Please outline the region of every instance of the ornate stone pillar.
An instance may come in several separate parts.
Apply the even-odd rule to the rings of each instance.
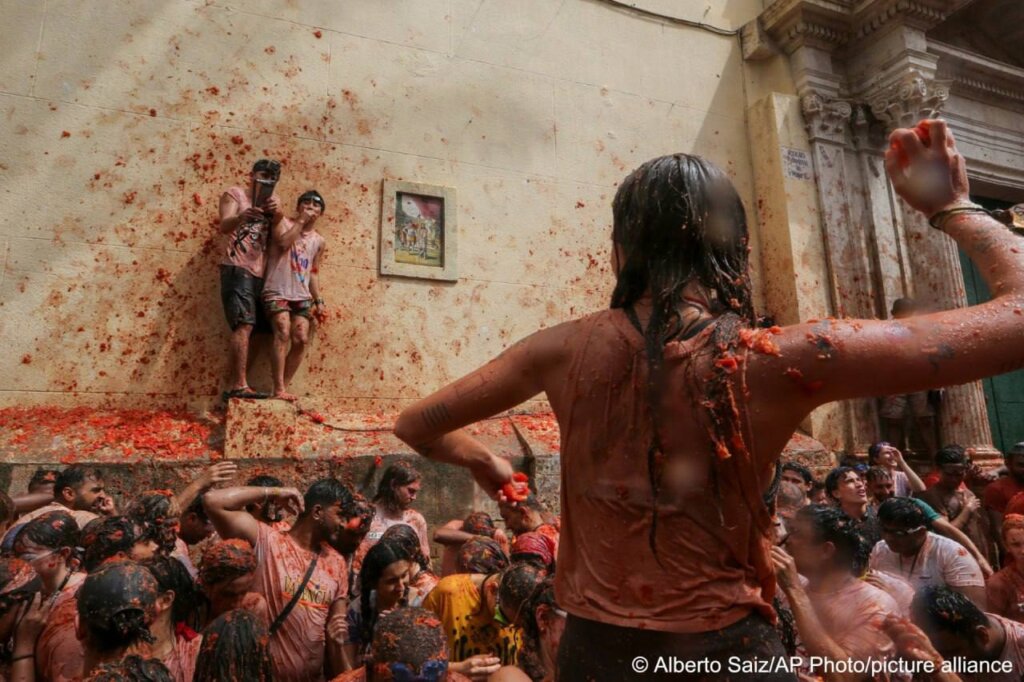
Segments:
[[[849,101],[839,99],[811,90],[801,96],[801,108],[810,143],[815,173],[821,229],[826,252],[830,298],[834,315],[840,317],[871,318],[875,313],[868,233],[863,226],[855,224],[852,218],[855,208],[860,212],[861,207],[852,204],[859,201],[852,189],[851,172],[856,173],[858,169],[848,167],[848,162],[855,162],[855,158],[847,159],[850,148],[850,124],[854,108]],[[844,402],[840,418],[845,449],[850,452],[864,451],[874,437],[877,422],[874,400],[856,400]]]
[[[902,231],[911,247],[908,252],[913,284],[906,292],[917,300],[938,309],[951,309],[967,305],[957,246],[950,238],[930,228],[924,216],[897,199],[896,219],[902,223]],[[949,94],[949,82],[927,79],[918,72],[910,71],[899,81],[870,96],[869,102],[873,115],[884,124],[886,131],[914,125],[921,119],[938,117]],[[999,453],[993,446],[983,390],[980,381],[948,388],[939,419],[940,443],[957,443],[974,449],[980,459],[998,457]]]

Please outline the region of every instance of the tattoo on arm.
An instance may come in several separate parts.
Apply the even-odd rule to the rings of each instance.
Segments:
[[[449,420],[451,416],[447,404],[440,403],[429,407],[423,413],[423,419],[426,426],[431,429],[436,429]]]

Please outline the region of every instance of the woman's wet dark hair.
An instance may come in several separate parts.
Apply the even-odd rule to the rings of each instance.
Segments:
[[[158,555],[143,562],[142,565],[149,569],[157,581],[161,592],[173,591],[175,595],[173,605],[171,610],[173,623],[185,623],[191,626],[196,625],[200,607],[204,601],[191,576],[182,562],[175,558]]]
[[[509,558],[500,544],[496,541],[488,537],[478,536],[465,541],[459,549],[456,558],[457,572],[465,573],[491,575],[502,571],[507,568],[510,562]]]
[[[649,292],[652,306],[651,316],[643,332],[648,366],[648,403],[652,424],[652,437],[647,449],[647,470],[652,493],[652,520],[648,541],[657,558],[656,535],[664,458],[660,440],[659,408],[663,392],[663,354],[666,343],[685,334],[681,309],[695,305],[684,300],[684,289],[691,281],[700,284],[709,293],[711,312],[719,315],[707,346],[724,355],[736,348],[740,329],[756,327],[748,268],[748,231],[743,204],[724,171],[699,156],[675,154],[652,159],[629,174],[621,184],[613,202],[613,246],[622,251],[610,308],[631,312],[635,304]],[[699,382],[713,440],[710,458],[727,456],[740,445],[748,447],[728,371],[717,367],[711,380]]]
[[[273,678],[269,648],[269,634],[265,623],[253,613],[242,608],[224,613],[212,621],[203,631],[203,641],[196,662],[194,682],[220,682],[226,680],[241,682],[271,682]]]
[[[113,517],[100,517],[89,522],[81,531],[81,544],[84,549],[84,567],[87,572],[92,572],[98,568],[107,560],[121,554],[126,557],[130,556],[133,546],[139,537],[135,522],[123,515]]]
[[[523,645],[519,653],[519,665],[531,679],[540,680],[545,678],[546,674],[541,656],[540,627],[537,617],[537,610],[540,606],[545,605],[552,609],[558,608],[554,593],[554,578],[551,574],[538,584],[521,606],[522,616]]]
[[[546,570],[533,564],[525,563],[518,563],[510,566],[502,572],[498,586],[498,595],[502,609],[506,618],[513,622],[518,620],[520,616],[526,616],[526,609],[539,590],[548,574]]]
[[[422,475],[410,463],[399,461],[386,468],[378,485],[376,494],[373,498],[373,502],[382,504],[387,508],[396,510],[402,508],[395,493],[394,486],[404,486],[420,480]]]
[[[420,570],[429,570],[430,566],[429,558],[424,556],[419,536],[414,528],[408,524],[400,523],[391,526],[385,530],[379,541],[388,541],[405,551],[407,559],[419,565]]]
[[[830,542],[835,548],[835,565],[848,570],[850,574],[856,577],[861,575],[866,566],[873,546],[868,541],[858,530],[856,522],[841,510],[835,507],[820,505],[809,505],[800,509],[797,513],[798,518],[808,521],[814,530],[815,541],[819,543]]]
[[[79,621],[87,636],[87,645],[100,653],[109,653],[124,649],[138,642],[152,643],[154,638],[149,629],[159,586],[156,579],[148,569],[132,561],[121,561],[104,566],[87,576],[79,591],[77,599]]]
[[[59,511],[53,511],[42,515],[26,523],[19,532],[15,544],[15,552],[21,554],[24,541],[30,541],[36,545],[51,550],[60,550],[68,547],[72,551],[68,561],[74,560],[81,564],[82,558],[82,551],[80,547],[80,529],[74,517],[70,513]]]
[[[169,492],[159,491],[150,491],[139,497],[132,505],[126,514],[142,528],[142,534],[140,538],[145,540],[152,539],[158,544],[161,552],[168,554],[174,550],[177,536],[173,521],[181,513],[175,508],[173,495]]]
[[[386,541],[382,539],[370,548],[363,560],[359,576],[361,621],[360,628],[360,637],[362,642],[371,642],[373,634],[373,629],[377,619],[377,611],[371,604],[371,592],[376,589],[378,583],[384,571],[391,565],[399,561],[411,561],[408,553],[400,543],[393,541]]]

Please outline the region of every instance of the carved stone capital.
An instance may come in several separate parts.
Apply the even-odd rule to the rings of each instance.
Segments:
[[[847,133],[852,113],[852,107],[850,102],[829,97],[814,91],[810,91],[801,97],[801,110],[805,121],[805,125],[810,141],[822,140],[838,144],[845,144],[847,139]]]
[[[930,80],[923,77],[919,72],[911,71],[899,81],[882,89],[868,98],[872,114],[890,130],[901,127],[909,127],[915,125],[921,119],[938,117],[950,93],[950,81]]]

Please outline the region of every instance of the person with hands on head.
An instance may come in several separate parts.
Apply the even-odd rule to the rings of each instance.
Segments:
[[[313,483],[303,497],[295,488],[239,487],[209,491],[203,498],[207,512],[221,538],[246,540],[254,546],[257,559],[255,590],[265,598],[272,621],[270,643],[276,680],[283,682],[303,682],[310,679],[317,680],[345,669],[343,649],[347,632],[345,618],[348,605],[348,572],[344,556],[353,552],[368,529],[369,521],[360,502],[346,486],[337,480],[328,478]],[[299,515],[289,531],[280,531],[258,521],[246,509],[249,504],[272,502]]]
[[[783,650],[769,623],[775,581],[764,538],[771,527],[770,493],[780,453],[802,420],[819,405],[840,400],[910,392],[968,382],[1024,366],[1024,327],[1014,310],[1024,308],[1024,253],[1020,239],[971,202],[964,162],[944,121],[931,119],[921,130],[897,129],[885,164],[896,192],[965,250],[991,287],[995,299],[982,305],[895,320],[822,320],[769,329],[758,328],[748,273],[748,236],[743,205],[725,173],[701,158],[680,153],[651,160],[621,182],[613,202],[612,261],[616,282],[610,309],[535,332],[480,368],[404,410],[396,422],[395,434],[427,458],[467,467],[484,490],[493,496],[514,477],[511,465],[462,429],[545,392],[561,432],[562,534],[556,580],[558,602],[569,614],[561,651],[588,650],[586,660],[559,659],[561,682],[598,678],[637,650],[726,661],[731,656],[779,656]],[[587,637],[610,643],[597,648],[581,644]]]
[[[325,239],[314,228],[325,209],[324,198],[315,190],[309,190],[300,196],[297,202],[295,215],[290,219],[280,215],[275,218],[272,230],[263,295],[265,310],[273,328],[274,338],[271,360],[274,384],[274,398],[295,401],[297,397],[286,390],[300,365],[309,340],[310,322],[314,316],[322,320],[324,303],[319,285],[319,268],[326,249]]]
[[[881,441],[871,445],[868,450],[868,466],[881,466],[890,472],[895,489],[895,496],[909,496],[913,493],[925,490],[925,484],[909,465],[898,448],[885,441]]]
[[[858,531],[856,522],[839,509],[812,505],[800,509],[792,521],[785,549],[776,545],[771,550],[777,578],[794,616],[804,651],[797,653],[806,662],[813,656],[837,660],[881,660],[893,655],[893,644],[879,629],[887,615],[900,612],[896,601],[884,591],[858,578],[865,566],[870,547]],[[825,674],[829,682],[861,680],[860,674]],[[803,671],[810,675],[817,673],[807,666]],[[806,586],[801,583],[800,574],[808,580]]]

